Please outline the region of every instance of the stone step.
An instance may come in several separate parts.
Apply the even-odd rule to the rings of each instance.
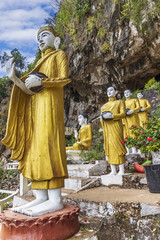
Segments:
[[[81,178],[75,177],[77,178],[69,178],[65,179],[65,189],[69,189],[74,190],[76,191],[80,189],[84,186],[90,182],[91,182],[92,179],[86,178]]]
[[[77,169],[73,170],[68,170],[69,177],[77,177],[80,178],[78,177],[83,178],[89,178],[90,176],[90,172],[87,170],[82,170]]]
[[[67,189],[63,188],[62,191],[62,196],[66,196],[75,192],[75,190],[71,189]]]
[[[88,170],[94,167],[96,164],[68,164],[67,167],[68,170]]]
[[[68,164],[67,166],[70,178],[71,177],[82,177],[87,178],[91,176],[99,176],[107,173],[107,162],[104,160],[95,161],[95,164]]]

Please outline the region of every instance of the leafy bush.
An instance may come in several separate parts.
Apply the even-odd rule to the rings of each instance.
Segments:
[[[154,85],[156,81],[155,78],[150,79],[145,85],[144,88],[145,92],[146,91],[150,89],[152,86],[153,88],[153,84]]]
[[[135,147],[141,150],[142,153],[148,153],[148,158],[149,156],[149,154],[153,151],[155,152],[160,151],[160,118],[158,118],[154,116],[152,116],[142,125],[144,126],[137,127],[139,126],[134,126],[132,125],[130,129],[131,129],[131,131],[134,136],[134,137],[127,136],[124,141],[123,143],[127,143],[126,144],[128,148]]]
[[[116,0],[115,3],[120,5],[121,7],[121,18],[130,18],[136,26],[138,30],[142,32],[143,34],[147,34],[149,29],[149,31],[153,31],[155,29],[151,28],[151,24],[152,25],[155,18],[159,15],[160,9],[160,0],[153,1],[147,0],[121,0]],[[150,30],[149,28],[150,26]]]
[[[72,146],[76,141],[73,133],[71,136],[71,138],[66,138],[68,137],[65,138],[66,146]]]

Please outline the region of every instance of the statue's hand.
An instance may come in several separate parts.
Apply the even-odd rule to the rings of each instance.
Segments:
[[[17,77],[16,78],[15,67],[14,58],[13,57],[9,59],[6,64],[6,75],[14,82],[15,82]]]
[[[143,107],[139,110],[143,112],[144,110],[145,112],[145,107],[144,109]]]
[[[113,114],[108,112],[108,113],[103,114],[103,118],[104,120],[107,119],[112,119],[113,118]]]
[[[29,88],[40,86],[42,85],[42,81],[41,78],[38,77],[34,75],[29,75],[26,80],[25,83],[26,88],[31,89]]]
[[[128,110],[126,114],[129,115],[133,114],[135,112],[132,110]]]
[[[75,139],[79,138],[78,137],[78,133],[76,129],[75,128],[74,133]]]

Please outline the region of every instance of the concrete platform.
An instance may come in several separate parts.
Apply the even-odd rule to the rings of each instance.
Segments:
[[[160,193],[150,193],[149,190],[139,189],[123,189],[119,187],[98,187],[89,189],[76,193],[71,194],[66,196],[64,196],[64,200],[78,205],[80,208],[80,214],[90,217],[100,217],[112,216],[115,214],[122,214],[126,216],[133,217],[138,217],[136,216],[142,217],[152,215],[160,215]]]
[[[159,206],[160,204],[160,193],[150,193],[149,190],[133,189],[122,189],[118,187],[110,187],[112,188],[106,187],[102,187],[101,185],[101,187],[89,189],[76,193],[74,193],[70,195],[67,196],[67,198],[77,199],[81,199],[89,201],[101,202],[105,202],[116,203],[117,201],[120,202],[126,202],[131,203],[129,202],[135,203],[139,202],[140,203],[144,203]]]

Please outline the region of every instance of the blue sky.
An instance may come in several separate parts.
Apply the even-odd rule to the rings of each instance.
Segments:
[[[23,56],[27,58],[27,62],[29,63],[33,62],[35,54],[37,47],[36,38],[36,34],[39,28],[45,24],[45,19],[49,16],[49,12],[54,8],[50,7],[53,6],[55,0],[1,0],[0,3],[0,54],[1,56],[5,50],[10,56],[10,51],[16,48],[21,52]],[[0,77],[5,76],[5,68],[0,68]]]

